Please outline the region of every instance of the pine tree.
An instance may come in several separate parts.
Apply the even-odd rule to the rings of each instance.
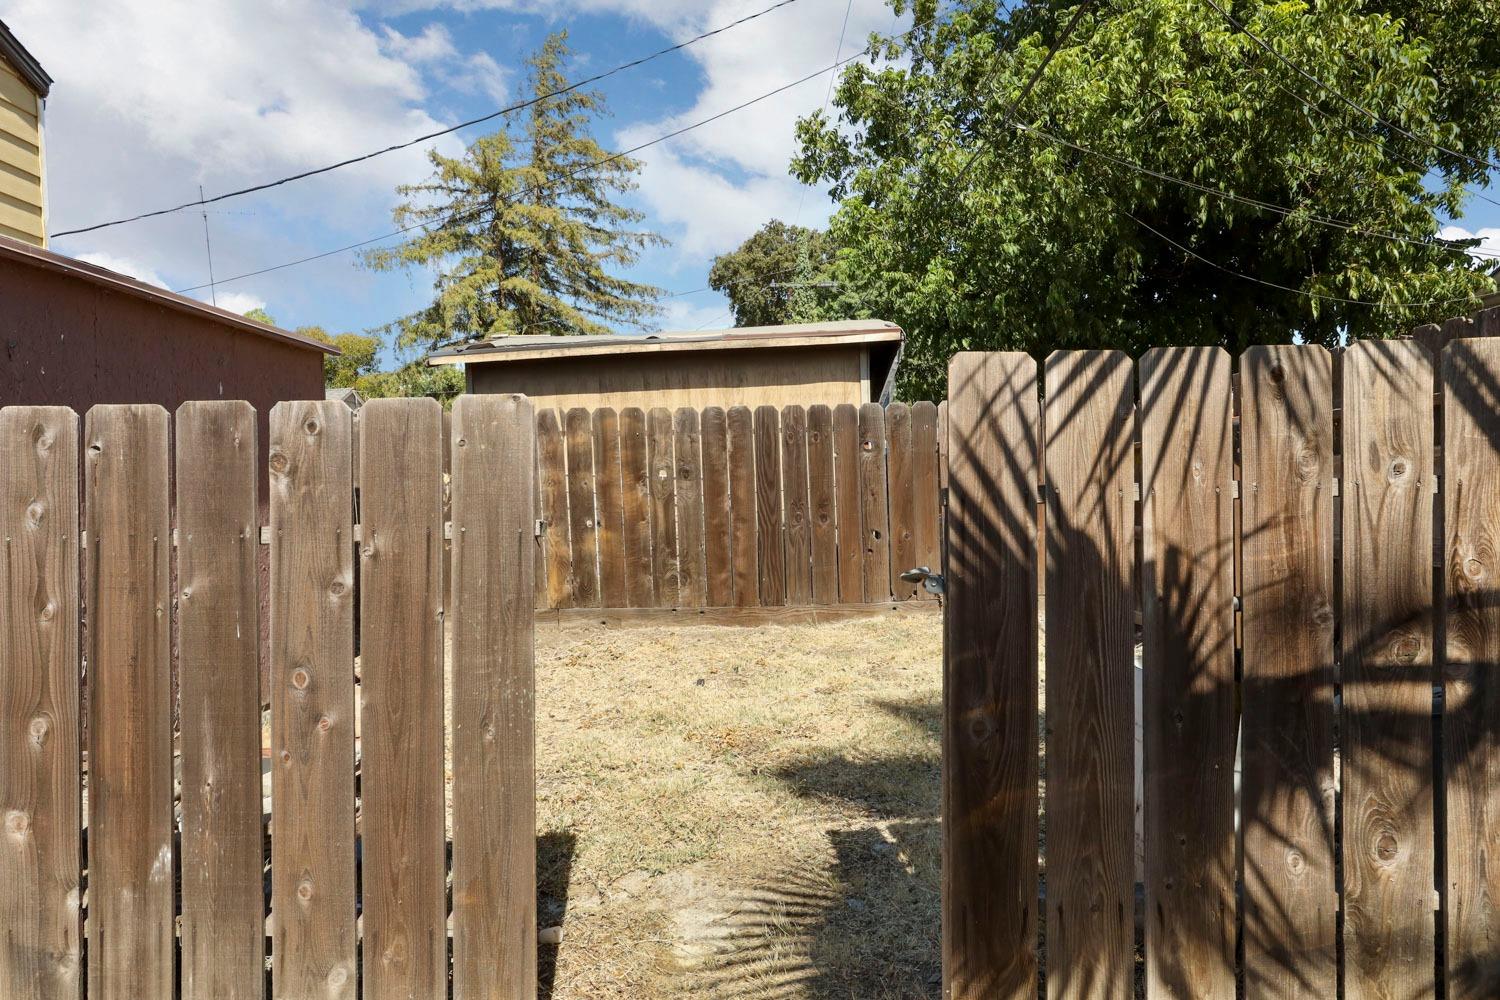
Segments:
[[[588,133],[591,118],[604,112],[606,102],[598,92],[574,91],[533,103],[521,129],[501,130],[477,139],[459,159],[428,153],[436,172],[427,182],[397,188],[404,201],[393,212],[398,226],[426,225],[401,245],[368,252],[365,262],[375,269],[436,268],[435,297],[431,305],[393,323],[399,347],[419,347],[450,339],[475,339],[513,333],[566,334],[609,332],[609,323],[641,324],[659,313],[659,289],[611,273],[634,263],[645,248],[666,244],[660,235],[634,228],[645,215],[615,202],[615,196],[634,189],[640,162],[628,157],[612,158]],[[560,69],[567,55],[566,32],[553,33],[529,60],[528,90],[539,97],[567,85]]]

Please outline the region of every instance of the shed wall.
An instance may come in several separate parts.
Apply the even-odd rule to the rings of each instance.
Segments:
[[[631,354],[509,362],[474,363],[468,366],[470,391],[478,393],[525,392],[539,409],[546,407],[684,407],[733,406],[860,403],[870,400],[865,345],[777,350],[773,348],[639,355]]]

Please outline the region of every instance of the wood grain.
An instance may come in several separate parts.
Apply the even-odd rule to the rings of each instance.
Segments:
[[[835,451],[835,473],[838,577],[839,599],[840,603],[859,603],[865,600],[864,573],[864,547],[861,514],[862,503],[860,469],[859,411],[854,405],[842,404],[833,409],[833,431]]]
[[[88,995],[105,1000],[172,995],[174,975],[172,690],[170,672],[170,539],[168,487],[168,416],[158,405],[96,405],[85,417],[85,489],[86,493],[89,723],[89,830]]]
[[[272,804],[273,808],[272,867],[273,986],[275,995],[353,998],[357,991],[355,888],[353,627],[354,577],[351,497],[352,431],[350,410],[340,401],[277,403],[270,417],[271,641]]]
[[[1114,351],[1058,351],[1047,358],[1045,379],[1046,605],[1047,819],[1047,991],[1050,999],[1128,996],[1133,970],[1134,907],[1133,688],[1136,601],[1134,551],[1133,371],[1128,355]]]
[[[1433,383],[1425,349],[1414,341],[1356,342],[1343,352],[1342,625],[1340,638],[1343,699],[1341,720],[1345,970],[1345,995],[1351,1000],[1384,1000],[1433,995],[1435,966],[1432,685],[1434,681],[1432,584],[1433,462]]]
[[[571,547],[571,607],[591,607],[599,605],[598,550],[595,526],[595,507],[594,448],[592,438],[592,421],[590,411],[580,408],[571,408],[564,415],[565,446],[568,468],[568,516]]]
[[[442,996],[447,980],[445,803],[444,798],[443,584],[442,407],[432,399],[376,399],[360,409],[360,642],[362,910],[362,995],[367,1000]]]
[[[10,407],[0,408],[0,535],[5,541],[3,573],[0,577],[0,808],[5,834],[0,848],[0,958],[0,994],[31,1000],[77,1000],[81,995],[80,829],[79,616],[79,430],[77,414],[66,407]]]
[[[599,408],[592,412],[598,551],[600,604],[605,607],[622,607],[627,605],[626,560],[624,529],[624,509],[619,424],[616,412],[609,408]]]
[[[537,411],[537,448],[541,510],[539,516],[544,522],[544,550],[546,554],[548,605],[552,607],[574,607],[566,451],[562,427],[556,410],[549,408]]]
[[[1237,898],[1234,772],[1238,724],[1235,695],[1233,552],[1234,455],[1230,356],[1216,347],[1150,349],[1140,360],[1143,559],[1142,576],[1144,815],[1147,996],[1186,1000],[1232,1000],[1235,996]]]
[[[809,450],[807,413],[802,406],[784,407],[781,413],[781,463],[785,521],[785,562],[786,604],[804,605],[812,602],[811,570],[812,526],[809,511]]]
[[[938,407],[930,402],[911,403],[912,504],[913,508],[913,565],[927,567],[934,572],[941,572],[941,499],[939,483]],[[915,591],[916,598],[927,600],[936,598],[919,586]]]
[[[650,607],[656,604],[651,528],[651,482],[648,452],[646,416],[643,410],[634,407],[622,410],[619,415],[621,447],[622,487],[624,502],[623,536],[626,559],[626,601],[630,607]]]
[[[685,607],[703,607],[706,600],[703,475],[699,412],[693,409],[681,408],[674,413],[675,492],[677,508],[678,539],[679,605]]]
[[[859,408],[859,459],[858,463],[861,528],[861,571],[865,601],[879,601],[890,597],[890,539],[887,488],[885,412],[878,403],[866,403]]]
[[[758,565],[756,467],[756,440],[752,411],[745,407],[731,407],[727,414],[731,503],[731,541],[733,588],[733,604],[739,607],[760,606]]]
[[[654,407],[647,413],[647,432],[649,456],[651,516],[652,568],[657,607],[674,607],[679,603],[679,574],[677,542],[673,412],[663,407]]]
[[[1246,997],[1327,997],[1335,994],[1337,917],[1333,844],[1333,461],[1331,360],[1322,346],[1253,346],[1241,358],[1243,662],[1242,815],[1244,850],[1244,952]]]
[[[947,545],[950,556],[944,650],[942,955],[945,996],[953,1000],[1036,1000],[1036,941],[1038,893],[1037,770],[1037,630],[1035,492],[1039,476],[1038,406],[1035,361],[1024,353],[957,353],[950,364],[952,473]]]
[[[258,440],[256,411],[244,401],[185,402],[176,413],[176,493],[178,544],[178,630],[182,792],[181,877],[181,988],[183,1000],[259,1000],[264,994],[265,918],[262,806],[259,571]]]
[[[812,601],[820,606],[838,603],[838,551],[833,424],[833,413],[830,406],[819,404],[808,408],[809,514],[811,525]]]
[[[1500,744],[1495,735],[1500,713],[1500,603],[1496,599],[1497,556],[1500,552],[1500,339],[1478,338],[1452,341],[1441,355],[1444,398],[1445,604],[1446,642],[1443,670],[1445,705],[1442,751],[1446,778],[1447,876],[1445,901],[1448,995],[1453,1000],[1473,1000],[1492,996],[1500,974],[1496,954],[1500,933],[1500,869],[1494,864],[1495,846],[1500,839],[1500,800],[1495,796],[1496,776],[1500,774]]]
[[[721,407],[710,407],[702,410],[701,419],[704,513],[704,539],[706,583],[705,600],[708,606],[723,607],[732,605],[734,591],[732,566],[729,445],[727,414]]]
[[[779,411],[773,406],[760,406],[755,410],[755,465],[757,546],[760,604],[764,606],[777,606],[786,604],[786,582],[779,439]]]
[[[922,590],[921,586],[901,580],[900,574],[919,565],[916,555],[916,515],[914,487],[916,461],[913,452],[913,434],[911,410],[905,403],[892,403],[886,409],[886,422],[888,457],[887,494],[890,536],[889,592],[897,601],[915,598]]]
[[[535,1000],[537,990],[534,639],[531,572],[532,490],[525,473],[534,444],[532,406],[524,396],[465,395],[454,408],[453,510],[455,598],[452,629],[453,747],[453,995],[456,1000]]]

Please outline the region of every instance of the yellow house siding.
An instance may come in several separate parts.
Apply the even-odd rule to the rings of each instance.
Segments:
[[[45,245],[41,104],[37,96],[11,66],[0,58],[0,233],[40,246]]]

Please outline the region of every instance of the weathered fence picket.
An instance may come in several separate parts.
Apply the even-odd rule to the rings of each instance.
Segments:
[[[183,1000],[260,1000],[264,994],[265,911],[262,812],[261,719],[257,480],[258,435],[255,411],[246,402],[187,402],[176,413],[176,502],[178,542],[178,625],[182,790],[182,966],[181,983]]]
[[[460,401],[445,443],[446,414],[434,400],[372,400],[356,418],[342,401],[282,402],[270,413],[269,481],[261,479],[256,412],[243,401],[186,402],[172,419],[157,405],[97,406],[84,419],[61,407],[0,407],[0,524],[5,542],[0,599],[0,990],[6,1000],[352,998],[496,998],[534,1000],[537,992],[533,647],[535,617],[537,416],[525,397],[483,396]],[[260,546],[269,545],[269,646],[261,652]],[[451,913],[444,764],[450,732],[453,782]],[[270,525],[258,523],[260,488],[269,499]],[[87,704],[87,755],[80,753],[81,705]],[[452,682],[452,731],[445,721],[445,679]],[[263,760],[271,778],[270,813],[263,808]],[[451,463],[451,520],[445,521],[445,475]],[[451,623],[452,656],[445,674],[445,623]],[[174,794],[174,741],[181,789]]]
[[[1500,618],[1491,585],[1500,502],[1500,341],[1471,335],[1497,327],[1499,311],[1434,332],[1435,358],[1421,340],[1357,343],[1335,355],[1312,345],[1255,346],[1236,359],[1213,347],[1150,350],[1135,368],[1118,352],[1060,352],[1049,358],[1043,387],[1029,358],[1007,354],[957,355],[950,370],[947,461],[943,956],[946,997],[1032,999],[1044,980],[1046,996],[1180,998],[1494,996],[1500,885],[1490,861],[1500,849],[1493,784],[1500,713]],[[1045,643],[1045,720],[1036,718],[1036,628]],[[1036,830],[1037,755],[1045,757],[1045,838]],[[1033,955],[1038,907],[1046,920],[1044,969]],[[1142,763],[1131,766],[1132,717],[1142,721]],[[1143,816],[1134,831],[1131,788],[1139,775]],[[1033,577],[1039,536],[1046,554],[1046,586]],[[1137,886],[1130,846],[1135,836],[1145,864]],[[1131,676],[1141,670],[1139,710],[1132,710]]]

